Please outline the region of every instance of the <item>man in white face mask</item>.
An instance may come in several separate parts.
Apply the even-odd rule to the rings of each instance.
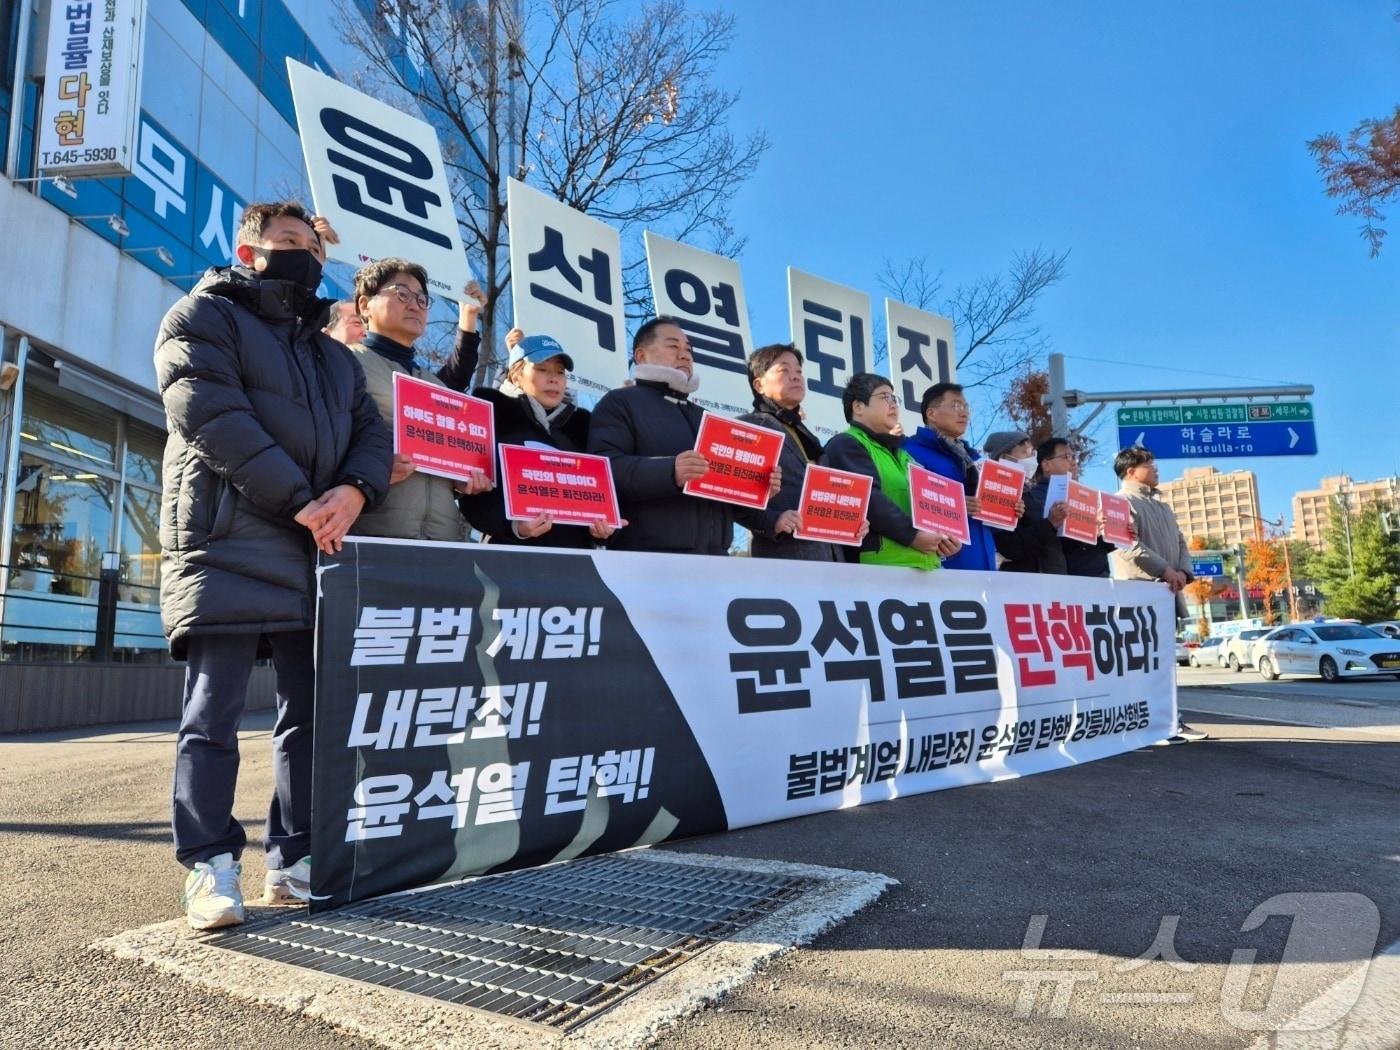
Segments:
[[[997,531],[994,536],[997,552],[1004,560],[1000,566],[1002,571],[1066,574],[1067,568],[1057,531],[1066,516],[1067,508],[1062,502],[1052,509],[1049,517],[1045,517],[1043,501],[1032,489],[1030,481],[1037,468],[1036,450],[1028,435],[1019,431],[1003,431],[990,434],[983,445],[987,457],[1020,470],[1027,480],[1022,495],[1027,508],[1013,531]]]

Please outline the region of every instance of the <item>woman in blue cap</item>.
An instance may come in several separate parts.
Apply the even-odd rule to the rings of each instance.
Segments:
[[[517,328],[506,336],[509,348],[508,371],[498,388],[478,387],[472,394],[493,404],[496,443],[581,453],[586,450],[590,414],[566,398],[568,372],[573,369],[573,361],[558,341],[547,335],[523,336]],[[547,512],[527,521],[512,521],[506,517],[503,489],[499,485],[493,490],[458,499],[460,508],[470,524],[486,535],[489,543],[587,548],[607,540],[615,529],[601,522],[588,526],[555,523]],[[497,478],[501,474],[498,453]]]

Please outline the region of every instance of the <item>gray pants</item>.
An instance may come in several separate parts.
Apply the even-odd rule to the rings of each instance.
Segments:
[[[246,843],[246,834],[232,813],[239,762],[237,731],[246,700],[246,687],[257,655],[258,634],[190,636],[182,719],[178,736],[173,791],[173,833],[177,859],[187,868],[226,852],[238,857]],[[269,810],[264,841],[269,869],[287,868],[309,854],[314,693],[313,633],[307,631],[268,634],[277,681],[277,715],[273,738],[275,791]]]

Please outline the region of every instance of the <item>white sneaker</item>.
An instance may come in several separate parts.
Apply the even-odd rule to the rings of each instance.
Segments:
[[[287,869],[271,869],[266,873],[264,894],[261,903],[265,905],[278,906],[293,906],[305,904],[310,900],[310,858],[303,858]]]
[[[240,885],[241,863],[235,861],[231,853],[223,853],[212,858],[207,862],[196,863],[186,880],[182,901],[190,928],[204,930],[239,924],[244,921],[244,907]]]

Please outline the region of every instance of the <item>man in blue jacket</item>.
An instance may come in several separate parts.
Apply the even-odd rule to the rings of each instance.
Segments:
[[[925,392],[921,401],[921,412],[924,423],[913,436],[905,438],[904,448],[918,464],[939,475],[964,484],[969,520],[970,542],[957,553],[943,559],[942,568],[990,571],[996,571],[996,550],[993,528],[972,516],[981,511],[976,495],[979,477],[977,462],[981,455],[963,439],[970,420],[970,408],[960,384],[942,382],[933,385]],[[1024,503],[1019,503],[1018,516],[1024,512]]]

